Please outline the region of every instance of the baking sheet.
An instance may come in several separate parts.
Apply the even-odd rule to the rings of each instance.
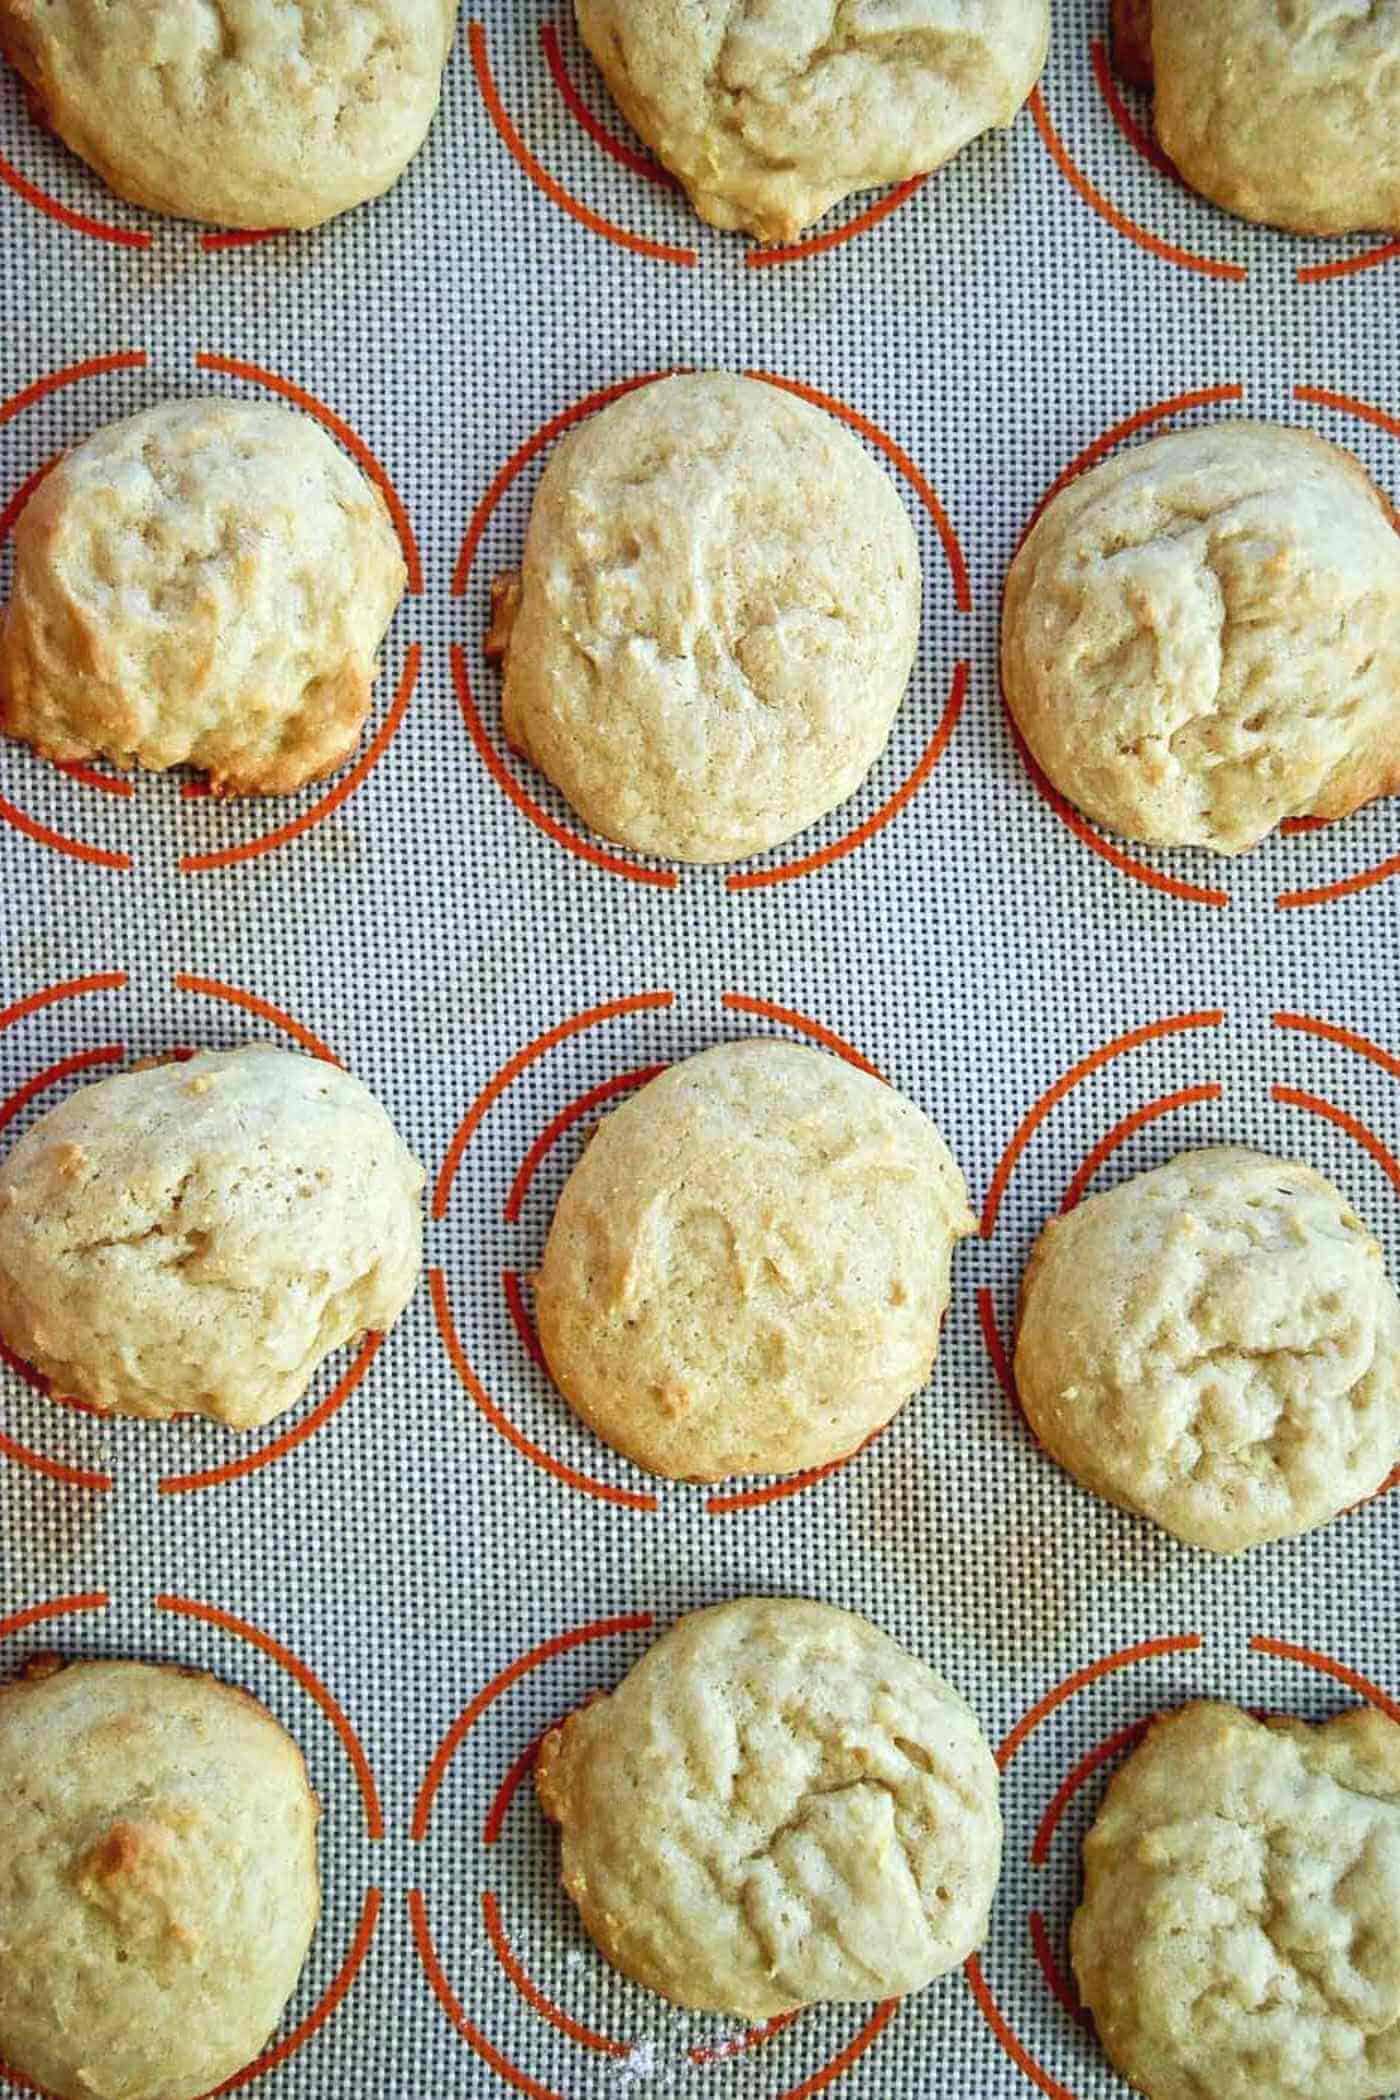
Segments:
[[[0,501],[99,422],[178,393],[303,394],[379,467],[400,503],[418,585],[392,627],[364,774],[278,805],[214,806],[154,777],[121,794],[0,751],[0,1143],[117,1056],[281,1032],[343,1058],[380,1096],[431,1171],[430,1278],[383,1348],[334,1362],[296,1416],[236,1445],[204,1425],[98,1424],[0,1373],[0,1662],[46,1647],[202,1662],[266,1698],[304,1745],[326,1807],[325,1918],[263,2091],[288,2095],[807,2096],[831,2083],[855,2100],[1124,2093],[1061,1993],[1077,1848],[1122,1732],[1162,1705],[1201,1692],[1315,1716],[1362,1691],[1400,1695],[1395,1494],[1307,1538],[1221,1565],[1093,1502],[1037,1455],[996,1372],[1020,1266],[1036,1230],[1108,1137],[1095,1187],[1217,1138],[1299,1151],[1335,1178],[1399,1260],[1400,997],[1393,965],[1400,804],[1269,842],[1241,863],[1151,853],[1126,870],[1069,825],[1032,782],[1003,720],[994,664],[998,589],[1019,530],[1056,475],[1124,423],[1244,412],[1302,422],[1346,443],[1400,496],[1397,270],[1371,242],[1311,243],[1234,223],[1174,186],[1130,138],[1146,109],[1105,71],[1099,0],[1062,0],[1039,105],[869,224],[863,199],[822,223],[840,242],[774,261],[704,227],[636,158],[559,0],[464,17],[431,142],[390,197],[314,234],[226,244],[123,207],[34,124],[12,79],[0,83]],[[856,800],[796,843],[739,870],[659,871],[586,858],[561,801],[502,751],[498,680],[481,658],[489,575],[514,560],[550,431],[592,397],[642,373],[719,363],[781,375],[843,405],[901,479],[927,566],[924,646],[890,749]],[[674,2015],[601,1965],[557,1885],[555,1849],[519,1773],[537,1732],[593,1687],[612,1683],[678,1611],[752,1590],[808,1593],[864,1612],[963,1687],[1006,1759],[1007,1868],[981,1964],[897,2008],[812,2013],[749,2045],[732,2023]],[[938,1117],[987,1213],[987,1237],[963,1245],[936,1379],[860,1459],[788,1495],[657,1485],[599,1447],[531,1363],[520,1288],[601,1088],[727,1036],[754,1030],[840,1038]]]

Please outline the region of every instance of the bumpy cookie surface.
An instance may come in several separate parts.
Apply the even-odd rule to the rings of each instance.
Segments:
[[[62,460],[44,479],[16,523],[13,590],[0,625],[0,728],[60,762],[103,756],[120,767],[197,767],[219,793],[287,792],[338,767],[356,747],[368,710],[378,647],[403,590],[405,570],[396,534],[379,492],[311,417],[268,405],[213,399],[169,403],[102,429]]]
[[[846,195],[939,167],[985,129],[1010,123],[1041,72],[1050,31],[1047,0],[830,0],[575,0],[579,24],[617,102],[635,129],[682,182],[700,216],[720,228],[742,228],[764,241],[788,240]]]
[[[418,149],[433,119],[455,20],[455,0],[148,0],[115,6],[105,0],[0,0],[0,45],[31,85],[51,126],[120,196],[157,211],[232,227],[310,227],[389,188]]]
[[[563,1190],[535,1285],[539,1336],[554,1379],[575,1409],[612,1446],[657,1474],[708,1481],[750,1471],[789,1473],[847,1455],[882,1426],[929,1377],[948,1296],[952,1246],[974,1227],[963,1178],[931,1120],[887,1086],[824,1052],[780,1041],[728,1043],[683,1061],[657,1077],[601,1123]]]
[[[412,1294],[421,1261],[420,1169],[367,1089],[335,1065],[257,1045],[130,1072],[81,1088],[33,1125],[0,1166],[0,1336],[65,1394],[109,1412],[155,1418],[191,1411],[240,1429],[260,1425],[295,1404],[324,1356],[365,1331],[388,1329]]]
[[[1309,1167],[1233,1146],[1195,1151],[1084,1202],[1044,1228],[1023,1281],[1015,1361],[1017,1387],[1031,1426],[1051,1454],[1086,1486],[1196,1545],[1227,1553],[1313,1528],[1377,1489],[1400,1458],[1400,1307],[1377,1243],[1329,1182]]]
[[[596,831],[641,851],[694,862],[740,858],[786,839],[852,795],[882,750],[908,681],[919,629],[921,578],[916,535],[892,481],[834,419],[771,384],[710,372],[640,387],[592,417],[558,447],[539,485],[527,537],[521,592],[508,647],[503,704],[506,731]]]
[[[1151,77],[1155,78],[1155,126],[1163,146],[1190,187],[1235,214],[1302,233],[1400,230],[1400,0],[1195,0],[1137,0],[1132,12],[1149,16]],[[1140,31],[1127,42],[1140,79],[1145,40]]]
[[[206,1676],[130,1662],[93,1662],[33,1676],[0,1691],[0,1946],[0,2058],[44,2090],[68,2100],[192,2100],[244,2067],[266,2044],[297,1981],[320,1908],[316,1837],[319,1810],[300,1753],[277,1721],[250,1696]]]
[[[1075,1974],[1107,2052],[1124,2076],[1152,2100],[1375,2100],[1400,2088],[1400,1729],[1375,1709],[1354,1710],[1316,1727],[1289,1720],[1260,1723],[1232,1706],[1199,1703],[1159,1720],[1114,1779],[1086,1843],[1084,1896],[1071,1931]]]
[[[973,1713],[956,1690],[863,1619],[811,1601],[770,1598],[742,1600],[684,1618],[652,1648],[612,1695],[585,1707],[544,1740],[536,1777],[542,1805],[562,1829],[563,1880],[599,1950],[626,1975],[682,2005],[761,2020],[812,2002],[860,2002],[915,1990],[960,1963],[983,1939],[1000,1865],[1001,1827],[996,1766]]]
[[[1382,497],[1352,455],[1303,431],[1250,421],[1172,433],[1111,457],[1055,496],[1027,537],[1010,570],[1003,611],[1002,662],[1005,696],[1032,753],[1055,786],[1093,819],[1132,839],[1239,853],[1291,815],[1341,816],[1400,785],[1400,543]]]

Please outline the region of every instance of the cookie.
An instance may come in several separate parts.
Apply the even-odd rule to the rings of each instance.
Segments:
[[[701,218],[718,227],[742,229],[764,242],[789,240],[847,195],[938,168],[981,132],[1010,124],[1041,72],[1049,39],[1049,0],[980,0],[950,8],[941,0],[789,0],[747,0],[717,8],[707,0],[575,0],[582,34],[628,122],[681,181]]]
[[[1386,1275],[1380,1247],[1329,1182],[1306,1166],[1235,1146],[1194,1151],[1083,1202],[1045,1227],[1033,1250],[1022,1287],[1015,1360],[1016,1385],[1030,1425],[1051,1455],[1086,1486],[1120,1506],[1142,1513],[1187,1543],[1223,1553],[1304,1532],[1375,1491],[1400,1459],[1400,1301]]]
[[[100,430],[54,467],[27,503],[15,528],[13,593],[0,624],[0,728],[60,763],[102,757],[120,768],[190,766],[208,774],[216,794],[285,793],[338,768],[355,751],[369,708],[377,650],[405,586],[403,555],[383,498],[312,417],[269,405],[211,398],[168,403]]]
[[[1350,453],[1299,429],[1240,421],[1174,432],[1110,457],[1056,495],[1027,536],[1010,569],[1003,608],[1002,669],[1006,700],[1031,752],[1054,786],[1096,822],[1133,840],[1234,854],[1246,850],[1290,815],[1337,818],[1400,786],[1400,545],[1385,500]]]
[[[997,1767],[970,1707],[949,1684],[863,1619],[815,1601],[753,1597],[687,1616],[657,1642],[612,1695],[589,1704],[544,1739],[535,1775],[543,1810],[561,1827],[563,1882],[604,1957],[627,1976],[683,2006],[762,2020],[817,2002],[862,2002],[917,1990],[960,1963],[984,1940],[1002,1847]]]
[[[0,46],[31,87],[50,126],[119,196],[152,210],[187,219],[253,229],[313,226],[390,188],[419,149],[433,120],[455,24],[455,0],[217,0],[150,0],[113,6],[106,0],[0,0]]]
[[[1376,2100],[1400,2088],[1400,1728],[1374,1708],[1351,1710],[1317,1727],[1290,1720],[1259,1721],[1229,1705],[1202,1702],[1161,1718],[1113,1780],[1084,1848],[1085,1888],[1070,1936],[1076,1977],[1107,2053],[1126,2079],[1151,2100]]]
[[[1115,0],[1115,56],[1126,49],[1132,78],[1155,81],[1154,123],[1161,144],[1190,188],[1241,217],[1308,235],[1400,230],[1400,5],[1390,0],[1168,0]]]
[[[508,739],[543,771],[593,829],[641,852],[689,862],[725,862],[783,842],[852,795],[882,751],[908,682],[918,635],[922,578],[915,532],[892,481],[838,422],[775,385],[721,373],[678,376],[632,391],[580,425],[555,451],[534,498],[519,594],[498,607],[509,626],[502,714]]]
[[[331,1063],[268,1047],[255,1046],[135,1070],[80,1088],[36,1122],[0,1165],[0,1337],[61,1393],[110,1413],[157,1418],[192,1412],[241,1430],[261,1425],[295,1404],[325,1357],[365,1331],[390,1328],[415,1288],[421,1260],[420,1169],[364,1086]]]
[[[316,1834],[320,1811],[299,1751],[279,1723],[253,1698],[204,1674],[113,1660],[35,1671],[0,1694],[0,1947],[0,2061],[60,2100],[195,2100],[244,2067],[267,2043],[297,1982],[320,1908]]]
[[[562,1192],[534,1287],[539,1338],[552,1375],[569,1403],[609,1445],[657,1475],[711,1481],[746,1472],[792,1473],[848,1455],[885,1424],[929,1377],[949,1294],[953,1244],[975,1228],[962,1176],[935,1126],[911,1103],[874,1078],[820,1051],[780,1040],[726,1043],[670,1067],[601,1122]]]

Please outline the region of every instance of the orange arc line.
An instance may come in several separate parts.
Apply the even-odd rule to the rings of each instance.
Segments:
[[[1204,1643],[1200,1633],[1154,1638],[1119,1650],[1071,1674],[1033,1706],[1011,1730],[995,1754],[999,1768],[1004,1771],[1032,1732],[1057,1708],[1085,1687],[1134,1664],[1160,1655],[1198,1650]]]
[[[892,1998],[879,2003],[870,2017],[848,2044],[825,2066],[811,2076],[777,2096],[775,2100],[810,2100],[837,2080],[869,2049],[900,2008],[902,1999]]]
[[[1090,51],[1093,76],[1112,119],[1124,139],[1150,166],[1184,188],[1180,174],[1156,140],[1144,130],[1122,96],[1113,75],[1106,47],[1101,37],[1090,38]]]
[[[288,2035],[243,2070],[220,2085],[208,2099],[237,2090],[284,2062],[304,2045],[333,2016],[348,1993],[367,1955],[379,1921],[383,1900],[382,1890],[372,1886],[367,1892],[355,1933],[345,1960],[327,1990],[305,2019]]]
[[[1108,1761],[1141,1738],[1151,1724],[1149,1720],[1138,1720],[1115,1732],[1087,1753],[1066,1777],[1054,1794],[1039,1824],[1030,1855],[1032,1864],[1039,1868],[1046,1863],[1056,1831],[1070,1802],[1086,1781]]]
[[[543,1159],[568,1129],[595,1108],[623,1093],[645,1085],[668,1067],[659,1063],[640,1067],[618,1074],[590,1089],[565,1107],[534,1140],[523,1158],[514,1178],[503,1211],[505,1222],[513,1224],[518,1222],[529,1188]]]
[[[751,368],[746,376],[785,390],[843,420],[883,452],[915,491],[934,524],[952,574],[955,602],[959,610],[966,613],[973,610],[970,576],[960,542],[947,513],[930,482],[908,454],[885,431],[858,410],[817,388],[763,369]]]
[[[490,1108],[522,1072],[565,1040],[611,1019],[645,1010],[667,1008],[675,1002],[675,992],[667,990],[630,995],[589,1008],[537,1036],[520,1051],[513,1055],[480,1092],[459,1125],[445,1156],[435,1188],[432,1215],[437,1220],[445,1214],[452,1186],[466,1147]]]
[[[525,1436],[493,1401],[469,1364],[453,1319],[443,1272],[436,1268],[429,1271],[429,1283],[439,1331],[459,1381],[489,1422],[521,1455],[562,1482],[588,1495],[629,1509],[655,1511],[659,1506],[656,1495],[620,1489],[561,1463]]]
[[[535,1766],[543,1740],[557,1724],[551,1723],[529,1742],[507,1770],[484,1820],[481,1841],[483,1846],[492,1847],[499,1841],[508,1813],[521,1784]]]
[[[836,1032],[795,1010],[758,998],[735,992],[725,992],[720,1003],[725,1008],[770,1019],[795,1029],[819,1042],[824,1047],[865,1073],[885,1084],[884,1077],[878,1068]]]
[[[659,870],[635,864],[597,845],[555,820],[515,778],[489,738],[472,694],[464,649],[460,643],[451,644],[451,661],[460,710],[471,739],[498,786],[524,815],[557,844],[582,859],[635,882],[666,889],[677,887],[678,877],[674,870]]]
[[[393,703],[381,726],[352,769],[309,809],[286,824],[258,838],[229,848],[181,857],[181,873],[201,872],[242,863],[270,852],[302,834],[338,809],[359,787],[380,760],[398,730],[416,686],[421,664],[422,646],[416,642],[409,646]],[[189,798],[189,788],[182,792]]]
[[[94,768],[78,761],[56,761],[57,770],[82,785],[119,798],[130,799],[134,797],[136,787],[128,778],[107,776]]]
[[[63,455],[58,452],[42,463],[22,482],[0,512],[0,545],[6,541],[31,497]]]
[[[731,875],[726,880],[726,888],[732,892],[747,891],[792,880],[826,866],[858,849],[885,826],[903,809],[928,779],[945,750],[960,717],[967,694],[970,666],[964,661],[956,664],[952,687],[940,721],[919,761],[905,780],[871,817],[834,842],[805,858],[770,869]]]
[[[289,229],[281,228],[264,228],[260,229],[242,229],[203,234],[200,238],[200,246],[207,252],[216,252],[258,244],[278,237]]]
[[[407,511],[384,467],[353,427],[327,405],[297,383],[256,364],[201,351],[195,356],[195,368],[239,378],[272,390],[319,420],[354,457],[364,472],[376,484],[388,507],[404,553],[410,595],[420,595],[424,586],[419,546]]]
[[[1140,1129],[1178,1109],[1221,1097],[1223,1089],[1220,1082],[1209,1082],[1176,1091],[1143,1105],[1116,1124],[1091,1149],[1076,1172],[1061,1202],[1060,1211],[1063,1216],[1077,1206],[1097,1171],[1117,1148]]]
[[[552,1637],[526,1652],[496,1675],[476,1694],[452,1725],[436,1751],[417,1797],[409,1836],[415,1843],[423,1840],[427,1833],[435,1799],[456,1750],[483,1713],[516,1682],[548,1661],[581,1646],[621,1634],[649,1630],[655,1621],[649,1612],[596,1620]]]
[[[980,1286],[977,1293],[978,1316],[985,1347],[999,1384],[1005,1396],[1019,1412],[1023,1413],[1010,1362],[999,1332],[994,1297],[990,1287]]]
[[[1280,1103],[1304,1109],[1327,1119],[1364,1147],[1382,1168],[1395,1188],[1400,1192],[1400,1164],[1378,1136],[1356,1117],[1315,1095],[1287,1085],[1275,1084],[1270,1088],[1271,1098]]]
[[[591,111],[568,73],[556,28],[551,22],[540,26],[539,37],[550,73],[556,87],[570,112],[592,140],[614,161],[656,185],[673,190],[681,189],[677,178],[648,155],[615,136]]]
[[[829,251],[850,241],[869,230],[899,209],[929,178],[925,171],[905,179],[847,224],[801,242],[784,246],[754,248],[747,255],[747,267],[760,268],[799,261],[816,254]]]
[[[1148,1042],[1197,1028],[1218,1027],[1225,1019],[1224,1009],[1205,1009],[1157,1021],[1121,1035],[1078,1061],[1042,1094],[1021,1123],[998,1163],[983,1209],[981,1232],[984,1239],[991,1239],[1010,1178],[1028,1142],[1053,1109],[1076,1085],[1111,1061]]]
[[[1133,242],[1162,259],[1186,269],[1215,278],[1238,282],[1248,278],[1248,267],[1204,257],[1164,241],[1123,214],[1083,175],[1054,128],[1039,85],[1034,87],[1029,98],[1031,111],[1042,141],[1065,179],[1104,220]]]
[[[142,368],[149,363],[149,353],[143,350],[112,353],[80,361],[70,366],[61,368],[30,384],[0,404],[0,424],[5,423],[47,395],[87,378],[115,370]]]
[[[1276,908],[1282,910],[1304,908],[1339,900],[1381,883],[1400,872],[1400,853],[1371,868],[1331,884],[1313,888],[1280,893],[1275,900]]]
[[[510,1946],[501,1922],[498,1902],[493,1892],[485,1889],[481,1898],[483,1917],[488,1939],[505,1974],[528,2005],[545,2020],[573,2041],[593,2051],[619,2059],[628,2059],[632,2053],[631,2046],[600,2034],[573,2019],[569,2014],[549,2000],[529,1976]]]
[[[176,971],[172,980],[177,989],[225,1001],[274,1024],[318,1058],[332,1064],[341,1065],[342,1061],[314,1033],[277,1006],[257,995],[214,979]]]
[[[91,865],[103,866],[121,871],[130,871],[134,862],[129,854],[96,847],[68,836],[38,822],[4,798],[0,796],[0,818],[27,837],[60,853]]]
[[[1045,1983],[1064,2012],[1079,2024],[1084,2024],[1087,2017],[1083,2007],[1076,2001],[1068,1981],[1061,1971],[1043,1915],[1037,1910],[1032,1910],[1028,1917],[1029,1932],[1034,1955]]]
[[[0,1132],[5,1129],[39,1093],[67,1078],[101,1064],[121,1062],[125,1054],[124,1045],[112,1044],[75,1054],[50,1066],[17,1088],[0,1107]]]
[[[522,1280],[518,1272],[508,1269],[502,1271],[502,1284],[508,1311],[521,1344],[532,1363],[547,1377],[551,1375],[535,1325],[530,1316],[525,1301]]]
[[[1315,1669],[1343,1684],[1383,1712],[1392,1720],[1400,1724],[1400,1704],[1372,1681],[1353,1669],[1315,1650],[1266,1636],[1257,1635],[1250,1638],[1249,1647],[1253,1651],[1279,1659],[1291,1660]]]
[[[749,2029],[744,2035],[711,2047],[692,2047],[687,2053],[690,2061],[702,2067],[716,2062],[725,2061],[756,2048],[790,2026],[799,2016],[797,2011],[791,2011],[774,2017],[761,2025]]]
[[[548,172],[526,146],[504,107],[490,68],[484,23],[473,20],[469,25],[470,50],[478,86],[496,130],[516,163],[544,195],[588,229],[635,253],[682,266],[693,266],[698,259],[695,251],[657,243],[632,233],[583,205]]]
[[[36,1012],[53,1004],[100,991],[124,988],[128,982],[128,973],[124,970],[87,975],[57,983],[22,999],[0,1012],[0,1033]]]
[[[1358,1033],[1311,1016],[1280,1010],[1271,1015],[1272,1025],[1278,1028],[1310,1033],[1349,1049],[1376,1064],[1393,1078],[1400,1079],[1400,1059]]]
[[[1302,266],[1296,272],[1297,281],[1301,284],[1323,282],[1367,271],[1400,257],[1400,239],[1356,256],[1318,265]]]
[[[433,1943],[422,1891],[414,1887],[406,1893],[415,1946],[429,1984],[449,2022],[480,2058],[510,2084],[533,2100],[562,2100],[562,2096],[521,2071],[470,2022],[449,1984]]]
[[[1283,819],[1279,827],[1282,834],[1292,836],[1309,833],[1326,828],[1334,820],[1313,816],[1298,816]]]
[[[1400,438],[1400,419],[1380,408],[1343,393],[1305,385],[1296,385],[1293,391],[1295,399],[1301,403],[1332,408],[1355,416],[1380,428],[1392,437]]]
[[[1026,2049],[1009,2025],[993,1997],[984,1975],[978,1955],[972,1954],[965,1963],[965,1974],[974,1998],[989,2028],[1011,2061],[1051,2100],[1076,2100],[1076,2096],[1047,2072]]]
[[[76,1593],[27,1607],[0,1621],[0,1639],[8,1638],[32,1625],[64,1616],[88,1611],[106,1609],[110,1601],[108,1591],[101,1590],[85,1593]]]
[[[874,1443],[886,1425],[882,1425],[853,1450],[831,1461],[761,1487],[732,1493],[710,1495],[705,1506],[708,1514],[717,1516],[762,1506],[789,1498],[826,1479],[852,1462]]]
[[[342,1407],[362,1381],[383,1342],[383,1332],[369,1332],[352,1365],[330,1393],[300,1423],[258,1451],[224,1465],[180,1475],[165,1476],[158,1482],[158,1491],[165,1495],[185,1493],[228,1483],[260,1471],[309,1439]]]
[[[1154,423],[1196,408],[1219,405],[1228,401],[1243,401],[1244,389],[1240,382],[1231,382],[1184,392],[1138,411],[1103,432],[1077,455],[1058,475],[1038,501],[1017,543],[1018,550],[1049,504],[1071,483],[1130,436]]]
[[[321,1680],[289,1649],[262,1630],[223,1609],[163,1592],[154,1596],[155,1609],[201,1620],[251,1643],[288,1671],[321,1709],[334,1728],[354,1770],[364,1806],[368,1836],[374,1841],[384,1837],[384,1818],[377,1784],[361,1743],[345,1711]]]
[[[107,243],[135,249],[147,249],[153,244],[150,231],[124,229],[75,211],[47,193],[25,176],[6,159],[0,155],[0,179],[24,200],[52,219],[74,230]]]

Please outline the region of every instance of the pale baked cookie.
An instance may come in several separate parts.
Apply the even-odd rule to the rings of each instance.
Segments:
[[[1128,78],[1155,82],[1154,126],[1164,149],[1188,185],[1211,201],[1243,217],[1302,233],[1331,235],[1357,231],[1400,231],[1400,0],[1146,0],[1114,0],[1115,57],[1126,56]]]
[[[575,0],[580,29],[630,125],[680,179],[700,217],[721,228],[740,228],[767,242],[790,239],[846,195],[938,168],[987,128],[1009,125],[1042,71],[1049,35],[1049,0],[828,0]]]
[[[920,1989],[981,1945],[999,1873],[1001,1838],[997,1767],[972,1711],[953,1687],[863,1619],[815,1601],[754,1597],[690,1615],[657,1642],[614,1693],[574,1714],[542,1743],[536,1781],[544,1811],[561,1826],[563,1882],[604,1957],[631,1978],[683,2006],[763,2020],[811,2003],[872,2001]]]
[[[1006,699],[1033,755],[1056,788],[1098,823],[1135,840],[1240,853],[1291,815],[1341,816],[1400,785],[1400,544],[1383,498],[1350,453],[1299,429],[1240,421],[1174,432],[1117,454],[1080,476],[1050,502],[1013,561],[1003,602],[1002,667]]]
[[[363,1332],[390,1328],[415,1288],[421,1260],[420,1169],[367,1089],[347,1073],[321,1060],[258,1045],[139,1069],[80,1088],[35,1123],[0,1166],[0,1336],[61,1393],[113,1413],[160,1419],[190,1411],[242,1430],[265,1423],[297,1402],[323,1358]]]
[[[962,1176],[931,1120],[890,1088],[833,1056],[784,1041],[758,1040],[721,1045],[669,1068],[602,1121],[563,1189],[534,1286],[539,1336],[553,1377],[575,1410],[613,1447],[658,1475],[710,1481],[745,1472],[790,1473],[846,1456],[889,1420],[930,1375],[949,1295],[952,1246],[975,1227]]]
[[[169,403],[99,430],[48,473],[15,527],[13,592],[0,625],[0,728],[59,762],[103,757],[120,767],[197,767],[221,794],[288,792],[339,767],[355,749],[368,712],[378,647],[403,591],[406,569],[382,496],[312,417],[269,405],[210,398]]]
[[[1381,1248],[1328,1181],[1307,1166],[1235,1146],[1194,1151],[1083,1202],[1045,1227],[1033,1250],[1022,1287],[1015,1359],[1016,1386],[1030,1424],[1051,1455],[1087,1487],[1195,1545],[1225,1553],[1306,1531],[1375,1491],[1400,1459],[1400,1301],[1385,1273]]]
[[[1400,2087],[1400,1727],[1373,1708],[1355,1709],[1317,1727],[1290,1720],[1260,1722],[1231,1706],[1202,1702],[1160,1719],[1114,1779],[1084,1847],[1085,1891],[1072,1928],[1072,1954],[1080,1990],[1113,2064],[1151,2100],[1379,2100]]]
[[[32,87],[52,128],[120,197],[173,216],[244,228],[311,227],[391,187],[421,145],[433,120],[455,22],[454,0],[129,0],[0,0],[0,46]]]
[[[320,1812],[300,1752],[281,1726],[255,1699],[206,1675],[118,1660],[39,1668],[0,1693],[0,2059],[45,2091],[66,2100],[195,2100],[244,2067],[268,2041],[297,1982],[320,1910],[316,1833]]]
[[[519,596],[498,607],[508,626],[503,712],[507,737],[549,777],[592,828],[637,850],[691,862],[725,861],[761,851],[789,837],[851,796],[883,749],[912,668],[920,618],[921,572],[915,532],[892,481],[834,419],[778,387],[720,372],[676,377],[634,390],[584,423],[556,449],[534,498]]]

